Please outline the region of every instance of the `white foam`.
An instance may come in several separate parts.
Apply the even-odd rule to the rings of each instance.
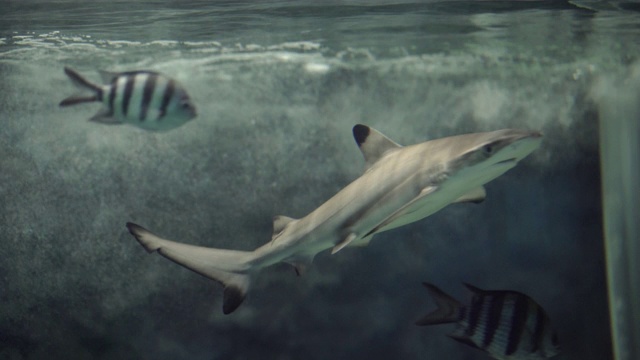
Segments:
[[[269,46],[268,49],[271,50],[291,50],[312,51],[319,50],[321,46],[319,45],[321,44],[308,41],[301,41],[297,42],[287,42],[277,45]]]
[[[175,46],[179,44],[177,41],[169,40],[156,40],[146,44],[147,45],[157,45],[166,47]]]
[[[330,65],[324,63],[308,62],[310,63],[306,63],[304,67],[307,72],[315,74],[323,74],[327,73],[330,69]]]
[[[219,47],[223,46],[219,42],[215,41],[205,41],[201,42],[189,41],[185,41],[181,43],[186,46],[195,47]]]
[[[248,51],[253,51],[255,52],[259,51],[263,51],[264,49],[265,48],[260,45],[254,44],[249,44],[245,46],[244,49]]]
[[[142,43],[137,41],[117,40],[106,40],[106,44],[115,47],[113,48],[118,48],[132,46],[138,46],[142,45]]]

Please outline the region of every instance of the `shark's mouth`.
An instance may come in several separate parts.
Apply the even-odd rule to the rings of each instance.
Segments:
[[[508,164],[515,163],[517,162],[517,158],[513,157],[515,158],[511,158],[500,161],[494,164],[497,165],[504,165]]]

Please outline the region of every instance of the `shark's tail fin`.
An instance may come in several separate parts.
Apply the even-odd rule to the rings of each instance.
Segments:
[[[252,252],[216,249],[184,244],[160,238],[137,224],[127,223],[128,230],[149,253],[156,251],[170,260],[206,277],[219,282],[225,286],[223,304],[223,314],[228,314],[236,310],[244,300],[250,286],[249,267],[248,262],[251,256]]]
[[[435,285],[424,282],[423,284],[427,289],[436,302],[437,309],[418,320],[415,324],[420,326],[441,324],[455,322],[459,320],[463,310],[463,305],[455,299],[438,288]]]

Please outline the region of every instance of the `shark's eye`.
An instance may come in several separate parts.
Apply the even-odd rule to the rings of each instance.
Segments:
[[[494,150],[493,146],[490,144],[483,146],[483,152],[485,155],[489,155],[493,154]]]

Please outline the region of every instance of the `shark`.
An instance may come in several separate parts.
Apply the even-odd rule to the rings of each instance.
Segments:
[[[129,231],[149,253],[155,252],[182,266],[224,285],[222,308],[224,314],[231,314],[243,303],[249,291],[254,274],[264,268],[282,262],[293,265],[298,276],[306,270],[318,253],[331,249],[332,255],[347,247],[368,245],[374,235],[423,219],[452,203],[480,203],[486,198],[485,184],[502,175],[539,147],[543,136],[539,131],[507,129],[458,135],[435,139],[408,146],[400,145],[372,127],[360,124],[352,128],[354,138],[365,159],[364,173],[302,219],[279,215],[273,218],[273,233],[270,241],[252,251],[229,250],[192,245],[165,239],[139,225],[130,222],[126,224]]]

